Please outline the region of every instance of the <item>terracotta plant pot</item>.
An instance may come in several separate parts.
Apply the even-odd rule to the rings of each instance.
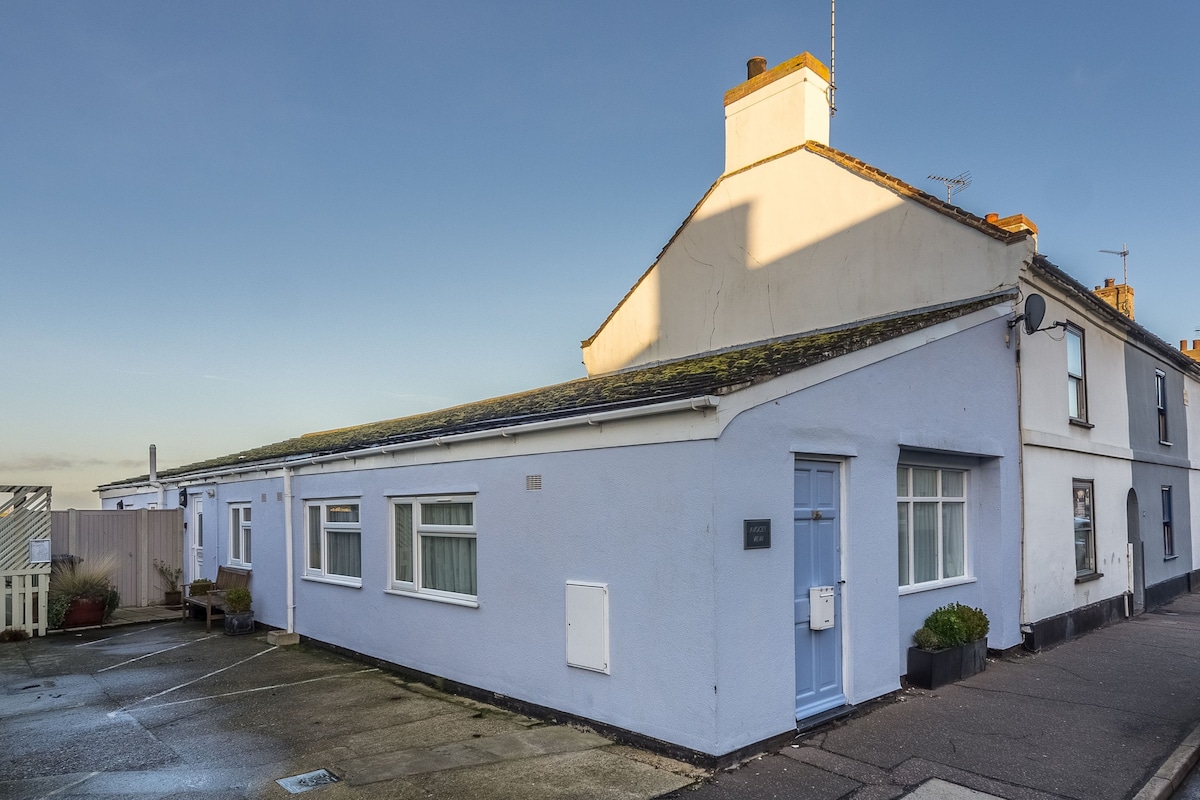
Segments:
[[[85,626],[98,625],[103,621],[106,607],[106,598],[81,597],[73,599],[64,618],[63,627],[68,628]]]

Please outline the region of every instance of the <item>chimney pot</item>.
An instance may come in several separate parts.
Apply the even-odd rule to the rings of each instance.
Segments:
[[[1105,278],[1104,283],[1105,288],[1112,288],[1115,284],[1115,278]]]
[[[760,56],[756,56],[749,59],[747,63],[747,80],[751,79],[765,72],[767,67],[767,61],[765,57]]]
[[[1196,340],[1193,340],[1192,347],[1193,350],[1200,350],[1200,339]]]
[[[998,213],[988,213],[985,217],[986,221],[990,223],[996,223],[999,218]]]
[[[1188,349],[1187,345],[1188,343],[1186,339],[1184,340],[1180,340],[1180,349],[1181,351],[1185,351]]]

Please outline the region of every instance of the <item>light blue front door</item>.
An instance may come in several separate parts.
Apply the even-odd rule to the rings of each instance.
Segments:
[[[842,683],[839,487],[839,465],[834,463],[799,461],[795,463],[794,486],[794,570],[795,592],[794,603],[796,694],[796,719],[801,720],[845,704]],[[811,630],[810,587],[832,586],[834,590],[834,625],[823,630]]]

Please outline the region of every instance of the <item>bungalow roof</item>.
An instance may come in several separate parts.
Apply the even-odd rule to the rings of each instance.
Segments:
[[[359,450],[370,447],[414,441],[698,397],[727,394],[1011,299],[1016,290],[918,312],[882,318],[825,331],[810,333],[603,376],[582,378],[546,387],[406,417],[309,434],[172,469],[158,470],[159,479],[174,480],[227,467],[268,466],[296,459]],[[103,489],[147,483],[148,474],[102,485]]]

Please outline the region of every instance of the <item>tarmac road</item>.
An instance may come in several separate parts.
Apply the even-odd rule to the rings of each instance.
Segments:
[[[342,780],[313,790],[313,800],[344,798],[649,798],[691,783],[700,772],[686,765],[618,745],[590,732],[554,725],[439,692],[318,649],[270,646],[264,636],[208,635],[198,623],[169,622],[125,628],[98,629],[0,645],[0,797],[16,800],[39,798],[254,798],[291,797],[276,781],[325,768]]]

